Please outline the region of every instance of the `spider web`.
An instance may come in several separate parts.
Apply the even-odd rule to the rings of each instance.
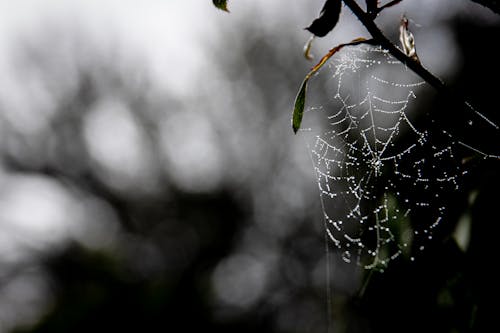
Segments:
[[[343,261],[354,262],[368,269],[383,270],[391,260],[404,256],[411,260],[431,242],[434,233],[442,224],[445,219],[450,199],[459,192],[464,177],[467,173],[461,152],[465,149],[481,157],[491,156],[457,139],[448,131],[438,127],[434,120],[422,114],[415,102],[417,95],[426,96],[433,93],[431,88],[416,75],[382,49],[366,46],[347,48],[336,54],[314,79],[321,82],[310,89],[309,104],[304,119],[306,134],[321,196],[327,236],[342,255]],[[494,126],[491,122],[468,105],[469,111]]]

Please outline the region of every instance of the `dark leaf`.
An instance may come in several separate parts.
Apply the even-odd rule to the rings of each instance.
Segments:
[[[305,101],[306,95],[307,85],[309,78],[310,77],[306,77],[303,81],[300,88],[295,100],[293,116],[292,117],[292,125],[294,133],[297,133],[301,125],[302,120],[305,106]]]
[[[292,118],[292,126],[294,133],[297,133],[301,126],[305,105],[306,94],[308,81],[312,76],[316,72],[336,53],[346,46],[352,46],[362,44],[375,44],[375,41],[372,39],[368,40],[363,38],[357,38],[348,43],[341,44],[331,49],[309,72],[305,77],[302,83],[298,93],[295,99],[294,108]]]
[[[341,9],[342,0],[327,0],[320,13],[320,17],[314,20],[312,24],[305,29],[313,34],[318,37],[323,37],[327,35],[335,26],[338,22]]]
[[[227,0],[212,0],[214,5],[218,8],[224,11],[229,12],[227,5]]]

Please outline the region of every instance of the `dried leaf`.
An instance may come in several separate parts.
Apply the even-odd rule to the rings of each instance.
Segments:
[[[420,62],[416,52],[415,42],[413,34],[409,31],[408,26],[408,19],[403,15],[400,25],[400,40],[403,50],[404,53],[409,57],[418,62]]]
[[[229,12],[227,5],[227,0],[212,0],[215,7],[216,7],[224,11]]]
[[[308,40],[304,46],[304,55],[307,60],[313,60],[314,58],[314,57],[311,52],[312,44],[315,38],[315,37],[313,34]]]
[[[323,37],[327,35],[334,28],[337,23],[339,19],[341,8],[342,0],[327,0],[324,5],[320,13],[320,17],[314,20],[312,24],[305,29],[313,34],[318,37]]]
[[[295,99],[294,108],[292,118],[292,127],[295,134],[300,129],[304,112],[306,96],[308,82],[311,77],[315,73],[336,53],[346,46],[352,46],[362,44],[375,44],[375,41],[373,39],[357,38],[348,43],[341,44],[331,49],[326,55],[322,57],[320,61],[311,69],[302,82],[301,86]]]

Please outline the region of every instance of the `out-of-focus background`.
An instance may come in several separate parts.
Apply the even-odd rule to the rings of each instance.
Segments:
[[[445,238],[439,252],[431,252],[417,265],[395,264],[393,269],[373,277],[363,298],[357,296],[366,272],[343,262],[334,251],[326,261],[322,210],[308,150],[301,137],[292,135],[290,123],[292,104],[297,88],[311,64],[303,58],[302,48],[309,36],[303,29],[316,17],[324,1],[230,1],[231,15],[215,9],[210,0],[74,0],[1,0],[0,5],[0,332],[12,332],[195,331],[200,329],[221,332],[326,332],[328,327],[332,332],[425,331],[460,332],[480,328],[488,322],[488,302],[496,280],[485,261],[495,265],[495,238],[498,227],[498,162],[484,162],[467,195],[471,205],[456,208],[456,218],[473,222],[461,229],[462,244],[455,246],[456,238]],[[385,11],[377,21],[395,42],[402,13],[410,17],[420,59],[427,68],[473,99],[488,116],[498,114],[498,57],[494,48],[500,28],[499,16],[468,0],[424,1],[407,0]],[[345,8],[337,28],[330,36],[314,44],[317,58],[332,46],[367,33]],[[331,280],[325,281],[328,268]]]

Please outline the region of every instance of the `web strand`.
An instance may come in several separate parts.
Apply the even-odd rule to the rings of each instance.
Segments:
[[[355,262],[368,269],[383,270],[389,262],[403,255],[412,261],[418,252],[423,250],[446,216],[448,197],[458,190],[467,171],[458,152],[459,148],[464,148],[484,158],[499,158],[494,154],[486,153],[462,140],[455,139],[448,131],[435,129],[431,122],[422,122],[423,113],[415,108],[417,96],[427,88],[426,83],[381,49],[368,46],[358,46],[341,51],[317,74],[326,76],[327,99],[308,108],[304,119],[312,122],[312,127],[306,131],[311,137],[311,154],[321,199],[326,231],[326,237],[348,263]],[[496,124],[467,104],[468,109],[494,128],[499,129]]]

